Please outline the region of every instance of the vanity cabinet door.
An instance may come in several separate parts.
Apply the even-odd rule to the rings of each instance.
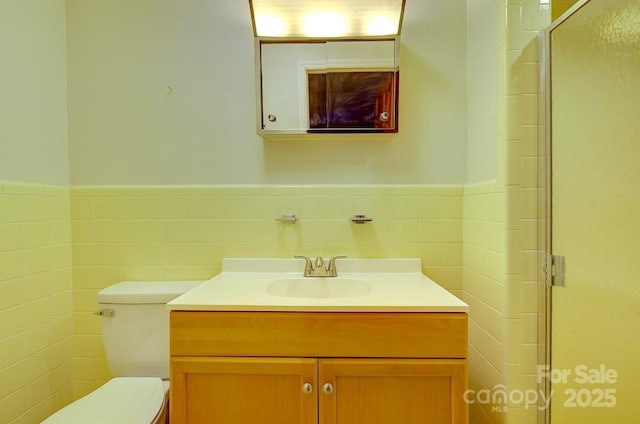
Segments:
[[[170,420],[172,424],[192,423],[235,424],[317,424],[317,363],[316,359],[294,358],[224,358],[202,357],[174,357],[171,361],[171,383]]]
[[[388,424],[468,424],[468,408],[463,399],[463,394],[467,387],[467,362],[463,359],[434,360],[388,359],[323,359],[319,361],[320,407],[320,424],[350,424],[365,423]]]

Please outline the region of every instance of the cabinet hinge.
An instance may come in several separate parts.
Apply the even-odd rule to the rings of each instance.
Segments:
[[[566,273],[565,256],[549,255],[546,258],[545,273],[546,279],[546,283],[548,286],[561,287],[565,287],[565,271]]]

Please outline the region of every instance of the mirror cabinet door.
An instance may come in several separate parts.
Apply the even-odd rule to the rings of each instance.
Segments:
[[[391,40],[376,41],[328,42],[327,47],[327,64],[326,83],[327,129],[360,129],[364,131],[385,131],[395,129],[396,101],[395,43]]]
[[[276,131],[285,131],[306,130],[309,126],[308,118],[307,87],[306,75],[310,72],[326,72],[326,43],[261,43],[262,126],[263,130]]]

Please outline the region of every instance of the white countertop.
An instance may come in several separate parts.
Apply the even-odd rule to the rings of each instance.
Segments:
[[[421,273],[421,259],[347,259],[335,261],[339,276],[334,282],[338,284],[340,279],[355,279],[369,282],[371,290],[366,294],[347,297],[320,298],[298,297],[287,297],[270,294],[266,289],[272,281],[286,279],[301,279],[305,261],[301,259],[225,259],[220,274],[168,303],[167,307],[171,310],[198,311],[303,311],[326,312],[330,311],[351,312],[468,312],[468,305]],[[321,279],[325,281],[333,277],[325,277]]]

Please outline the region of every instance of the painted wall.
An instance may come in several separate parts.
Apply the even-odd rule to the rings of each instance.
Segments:
[[[5,0],[0,3],[0,52],[2,59],[0,70],[0,180],[31,182],[65,185],[69,183],[68,170],[67,137],[66,80],[65,0],[35,0],[31,1]]]
[[[407,0],[402,34],[400,107],[400,133],[390,141],[375,139],[344,142],[263,142],[256,134],[254,47],[248,2],[215,0],[164,0],[155,2],[120,0],[68,0],[67,4],[69,128],[71,183],[75,185],[115,184],[354,184],[463,184],[466,180],[466,0]]]
[[[467,0],[467,45],[468,86],[467,145],[468,152],[467,169],[467,183],[471,184],[495,180],[497,175],[498,105],[498,86],[499,74],[498,69],[499,63],[498,59],[499,3],[494,0]]]

